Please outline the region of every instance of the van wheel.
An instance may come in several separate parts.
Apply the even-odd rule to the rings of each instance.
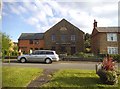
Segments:
[[[25,63],[26,61],[26,59],[25,58],[21,58],[20,61],[21,63]]]
[[[48,64],[52,63],[51,59],[47,58],[45,61],[46,64]]]

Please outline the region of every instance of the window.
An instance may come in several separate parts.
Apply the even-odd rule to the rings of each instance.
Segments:
[[[46,52],[47,55],[55,54],[53,52]]]
[[[60,48],[61,53],[66,53],[67,51],[65,46],[61,46],[61,50]]]
[[[35,51],[31,53],[34,55],[39,55],[39,51]]]
[[[75,35],[71,35],[71,41],[75,41]]]
[[[38,48],[35,48],[35,50],[38,50]]]
[[[61,35],[61,41],[66,41],[66,37],[68,36],[64,35]]]
[[[51,49],[52,50],[54,50],[55,52],[56,48],[57,47],[52,46]]]
[[[118,54],[118,47],[108,47],[108,54]]]
[[[117,34],[115,33],[107,33],[107,41],[117,41]]]
[[[47,53],[43,51],[42,51],[35,51],[31,54],[36,55],[42,55]]]
[[[39,55],[45,55],[47,53],[44,51],[39,51]]]
[[[39,44],[39,40],[35,40],[34,43],[35,44]]]
[[[43,50],[43,48],[40,48],[40,50]]]
[[[52,41],[55,41],[55,36],[54,33],[51,37]]]
[[[33,40],[29,40],[29,44],[33,44]]]
[[[83,34],[83,39],[85,39],[85,34]]]

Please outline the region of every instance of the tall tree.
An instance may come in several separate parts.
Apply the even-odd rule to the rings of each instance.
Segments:
[[[12,46],[12,40],[11,42],[10,36],[5,33],[1,33],[2,35],[2,53],[3,55],[7,55],[7,54],[10,50],[10,49]]]
[[[90,45],[91,35],[88,33],[86,33],[85,36],[85,44],[84,42],[85,48],[85,52],[89,52],[87,53],[91,52],[91,43]]]

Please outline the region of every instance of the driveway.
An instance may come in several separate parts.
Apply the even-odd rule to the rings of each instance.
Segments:
[[[77,61],[65,61],[53,62],[52,64],[38,63],[20,63],[15,60],[11,59],[11,63],[8,63],[8,61],[4,61],[6,62],[1,65],[6,66],[13,66],[28,67],[34,67],[46,69],[80,69],[91,70],[95,70],[95,65],[99,62],[91,62]]]

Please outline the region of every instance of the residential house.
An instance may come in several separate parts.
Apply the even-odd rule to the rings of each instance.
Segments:
[[[84,48],[84,32],[82,31],[78,28],[66,20],[64,19],[61,20],[61,21],[56,24],[48,30],[45,32],[44,37],[45,43],[45,47],[46,49],[50,49],[54,50],[59,54],[63,54],[65,53],[70,54],[74,54],[78,52],[83,52]]]
[[[26,53],[30,53],[30,50],[33,50],[44,49],[44,33],[22,33],[19,38],[18,41],[18,47],[20,51],[21,49],[21,52]]]
[[[93,53],[96,54],[120,54],[120,32],[117,31],[119,31],[119,27],[97,27],[97,23],[94,19],[93,29],[91,37],[91,48]]]

